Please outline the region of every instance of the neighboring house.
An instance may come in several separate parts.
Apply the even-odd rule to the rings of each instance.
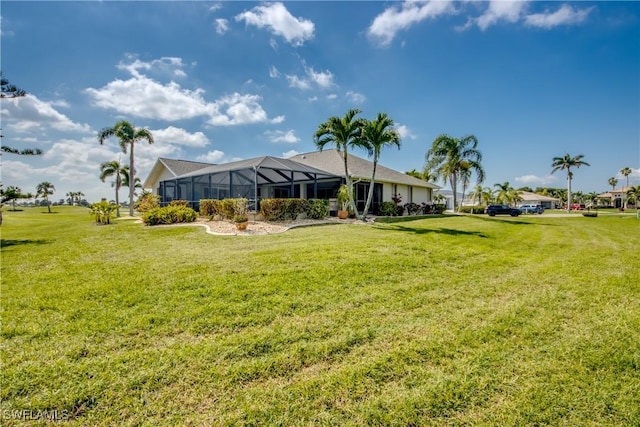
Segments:
[[[561,207],[561,202],[559,199],[548,196],[541,195],[533,192],[521,191],[520,194],[520,198],[522,199],[518,204],[537,204],[541,205],[546,209],[555,209]]]
[[[344,168],[342,154],[335,149],[301,154],[289,159],[266,156],[217,165],[160,158],[142,185],[161,197],[162,204],[166,204],[175,199],[188,200],[196,209],[200,199],[222,199],[232,197],[244,197],[250,200],[252,207],[263,198],[313,198],[334,199],[339,186],[344,182]],[[377,208],[382,201],[390,201],[393,195],[400,194],[403,202],[430,203],[432,199],[432,190],[440,187],[378,164],[371,212],[377,212]],[[355,183],[354,187],[356,202],[359,210],[364,209],[373,163],[354,155],[349,154],[349,172]],[[191,169],[182,173],[178,173],[181,167]]]
[[[536,193],[524,191],[519,191],[520,200],[516,203],[519,205],[526,204],[531,204],[542,205],[546,209],[554,209],[560,206],[561,204],[560,200],[556,198],[551,197],[542,195]],[[478,206],[478,197],[471,198],[469,193],[467,194],[465,199],[463,202],[463,206]]]
[[[617,189],[599,194],[597,197],[600,203],[604,201],[608,200],[610,205],[615,208],[619,208],[623,207],[623,200],[627,200],[626,193],[631,187],[624,187]],[[631,202],[630,206],[634,206]]]
[[[453,190],[448,190],[441,189],[434,191],[434,195],[438,194],[443,195],[446,207],[445,209],[449,211],[454,211]],[[457,200],[460,201],[462,200],[462,193],[458,192],[457,195]],[[462,202],[463,205],[473,205],[473,201],[468,203]]]

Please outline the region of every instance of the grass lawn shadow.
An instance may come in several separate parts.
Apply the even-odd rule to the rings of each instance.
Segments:
[[[505,224],[516,225],[556,225],[558,224],[538,223],[539,222],[534,223],[517,219],[511,219],[511,217],[507,218],[507,217],[503,218],[484,216],[468,215],[467,218],[472,218],[476,220],[495,222],[500,222]]]
[[[451,236],[459,236],[463,235],[470,236],[474,236],[484,238],[489,237],[484,233],[476,231],[468,231],[456,229],[444,228],[425,228],[411,227],[400,225],[392,224],[387,226],[377,228],[392,231],[398,231],[417,234],[419,235],[424,234],[436,233],[443,234]]]
[[[36,245],[49,244],[53,242],[51,240],[41,239],[34,240],[30,239],[14,240],[8,239],[0,239],[0,249],[4,249],[4,248],[12,246],[34,244]]]

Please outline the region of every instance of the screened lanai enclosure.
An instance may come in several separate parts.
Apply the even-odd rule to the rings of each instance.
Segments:
[[[219,165],[214,165],[171,179],[160,181],[158,191],[163,206],[174,200],[187,200],[194,209],[199,209],[199,200],[206,199],[245,198],[249,200],[251,210],[258,210],[260,200],[267,198],[328,198],[335,197],[336,192],[342,181],[342,177],[287,159],[266,156]]]

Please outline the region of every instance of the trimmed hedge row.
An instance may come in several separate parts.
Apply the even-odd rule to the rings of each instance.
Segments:
[[[191,208],[179,205],[171,205],[164,207],[151,209],[142,214],[142,218],[143,222],[148,225],[152,225],[169,224],[191,222],[195,221],[197,217],[197,213]]]
[[[260,203],[260,213],[266,221],[272,221],[294,220],[302,213],[307,212],[308,206],[308,201],[304,199],[290,198],[285,199],[263,199]]]
[[[487,207],[483,206],[464,206],[460,207],[460,213],[477,214],[484,214],[485,208]]]

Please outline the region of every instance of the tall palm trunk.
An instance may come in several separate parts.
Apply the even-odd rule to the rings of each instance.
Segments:
[[[135,142],[131,141],[130,146],[130,168],[129,175],[130,179],[129,192],[129,215],[132,216],[134,215],[134,194],[135,186],[131,183],[135,183],[135,179],[134,156],[134,143]]]
[[[570,173],[569,171],[567,178],[568,183],[567,202],[567,212],[570,212],[571,208],[571,178]]]
[[[343,151],[343,159],[345,171],[345,178],[348,192],[349,196],[349,201],[351,210],[355,213],[357,219],[359,218],[358,211],[355,203],[353,191],[353,185],[348,169],[348,157],[346,143]]]
[[[116,215],[118,218],[122,215],[120,214],[119,191],[121,186],[121,182],[120,171],[118,170],[116,175],[116,179],[115,186],[116,187],[115,192],[116,211]]]
[[[366,220],[366,217],[370,206],[372,201],[374,190],[375,178],[377,166],[378,159],[377,156],[374,156],[372,176],[369,189],[365,206],[362,216],[362,220]]]
[[[457,177],[455,173],[453,173],[450,178],[450,182],[452,187],[453,193],[453,211],[455,212],[457,204]]]

